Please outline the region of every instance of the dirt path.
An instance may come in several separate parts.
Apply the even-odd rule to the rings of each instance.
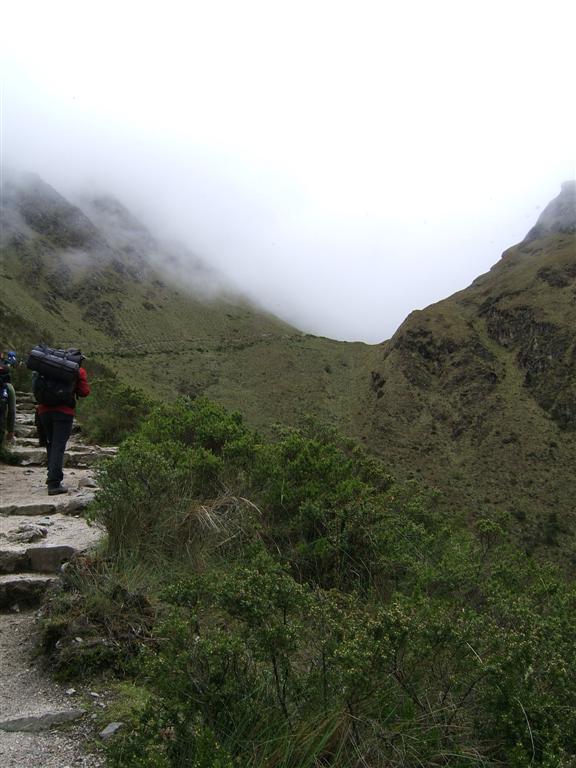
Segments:
[[[62,564],[76,552],[84,551],[95,545],[103,533],[98,528],[89,526],[80,515],[93,496],[95,484],[91,467],[97,458],[114,450],[82,445],[77,436],[71,441],[65,464],[65,482],[70,490],[69,494],[51,497],[47,495],[45,481],[45,451],[37,447],[33,424],[33,404],[27,395],[19,395],[15,450],[24,462],[19,466],[0,465],[0,767],[5,768],[97,768],[104,765],[103,757],[92,749],[95,737],[93,722],[76,693],[68,693],[40,670],[32,655],[36,621],[36,611],[46,589],[58,579]]]

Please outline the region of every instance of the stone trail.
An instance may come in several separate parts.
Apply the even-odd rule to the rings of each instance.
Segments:
[[[46,488],[46,451],[38,446],[34,421],[34,402],[29,394],[17,393],[16,439],[10,448],[23,461],[20,466],[0,465],[0,767],[5,768],[61,768],[77,766],[92,768],[103,765],[102,756],[86,751],[86,743],[92,731],[77,700],[70,700],[63,689],[42,673],[32,659],[35,615],[33,609],[39,605],[47,589],[58,581],[63,563],[75,555],[93,548],[102,536],[102,530],[89,524],[80,516],[95,494],[94,466],[98,459],[115,454],[115,449],[83,444],[76,426],[65,456],[64,482],[69,488],[69,494],[49,497]],[[57,727],[68,723],[64,731]]]

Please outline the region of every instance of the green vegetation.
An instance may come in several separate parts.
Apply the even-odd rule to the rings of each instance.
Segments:
[[[575,329],[576,325],[574,235],[557,235],[512,247],[488,273],[476,279],[468,288],[407,318],[388,345],[385,354],[376,349],[372,356],[372,391],[364,404],[361,431],[367,437],[366,444],[383,459],[398,478],[416,477],[441,488],[449,509],[459,505],[473,519],[486,510],[508,512],[515,538],[528,553],[546,552],[574,572],[576,520],[573,501],[576,491],[576,477],[572,470],[576,446],[576,387]],[[550,536],[549,516],[553,511],[559,518],[558,536]]]
[[[447,511],[457,507],[472,520],[486,512],[507,511],[515,538],[527,552],[552,554],[572,570],[576,561],[574,498],[576,494],[576,476],[573,470],[576,441],[575,267],[573,234],[558,232],[511,247],[494,267],[464,290],[407,318],[390,341],[376,345],[340,342],[304,334],[235,295],[223,294],[209,298],[153,269],[149,255],[163,250],[143,228],[126,211],[112,201],[112,208],[127,225],[119,243],[117,226],[106,232],[105,218],[95,218],[96,225],[41,181],[2,202],[15,208],[7,218],[17,231],[6,231],[0,264],[0,318],[5,344],[23,354],[40,339],[58,346],[80,345],[94,367],[104,366],[117,376],[117,384],[139,389],[156,401],[172,402],[179,396],[205,396],[231,409],[239,409],[247,424],[269,436],[274,422],[300,427],[309,413],[354,438],[380,457],[399,480],[417,479],[440,488]],[[101,442],[121,440],[131,425],[99,425],[107,415],[102,409],[91,419],[89,403],[80,410],[93,438]],[[119,396],[133,412],[140,410],[127,393]]]
[[[331,430],[314,424],[278,432],[274,440],[266,440],[246,427],[240,417],[205,399],[184,399],[154,408],[101,471],[101,488],[92,514],[107,527],[106,549],[94,560],[81,560],[67,571],[65,587],[47,620],[46,646],[62,674],[94,672],[108,665],[125,677],[123,707],[129,726],[111,745],[108,756],[111,768],[301,768],[375,766],[570,767],[576,759],[575,592],[550,565],[535,562],[512,542],[506,514],[481,515],[472,529],[454,510],[448,515],[438,496],[415,484],[394,481],[380,462]]]
[[[39,339],[58,346],[79,345],[88,356],[93,395],[78,411],[89,439],[122,444],[118,456],[101,468],[101,490],[92,513],[109,531],[105,551],[70,565],[45,621],[44,647],[60,677],[115,674],[121,678],[115,709],[129,725],[109,749],[111,768],[335,768],[498,767],[572,768],[576,763],[574,623],[576,392],[574,239],[570,234],[556,233],[512,247],[494,268],[464,291],[408,317],[389,342],[371,347],[308,336],[236,297],[201,298],[155,274],[137,240],[116,250],[82,213],[39,182],[10,220],[27,224],[7,237],[2,253],[0,311],[5,344],[23,354]],[[307,422],[309,412],[378,455],[381,462],[332,429]],[[546,563],[552,554],[561,571]]]
[[[154,401],[141,390],[119,382],[116,377],[107,373],[91,378],[89,373],[91,392],[89,401],[78,400],[78,413],[86,439],[94,443],[117,445],[135,430],[151,410]]]

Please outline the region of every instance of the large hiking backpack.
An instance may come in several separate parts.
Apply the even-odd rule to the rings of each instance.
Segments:
[[[34,372],[32,382],[32,391],[37,403],[51,407],[60,406],[75,407],[76,401],[75,393],[76,387],[76,381],[64,381],[51,378],[37,372]]]
[[[32,385],[32,390],[37,403],[52,407],[63,405],[74,408],[76,401],[75,392],[82,355],[78,349],[61,350],[50,348],[44,345],[38,345],[32,349],[27,361],[27,367],[34,371]]]
[[[61,350],[48,347],[44,345],[38,345],[32,349],[29,356],[26,364],[28,368],[45,376],[62,381],[73,381],[77,380],[80,364],[83,358],[80,350],[76,349]]]

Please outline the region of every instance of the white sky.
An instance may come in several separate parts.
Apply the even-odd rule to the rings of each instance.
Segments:
[[[343,0],[210,0],[173,2],[3,0],[0,5],[2,96],[2,162],[38,173],[62,192],[89,184],[115,194],[158,234],[180,238],[200,256],[228,273],[244,291],[304,330],[338,338],[376,342],[390,337],[407,314],[464,287],[498,260],[502,251],[522,238],[565,179],[576,177],[576,110],[574,97],[576,5],[572,0],[395,1]]]

